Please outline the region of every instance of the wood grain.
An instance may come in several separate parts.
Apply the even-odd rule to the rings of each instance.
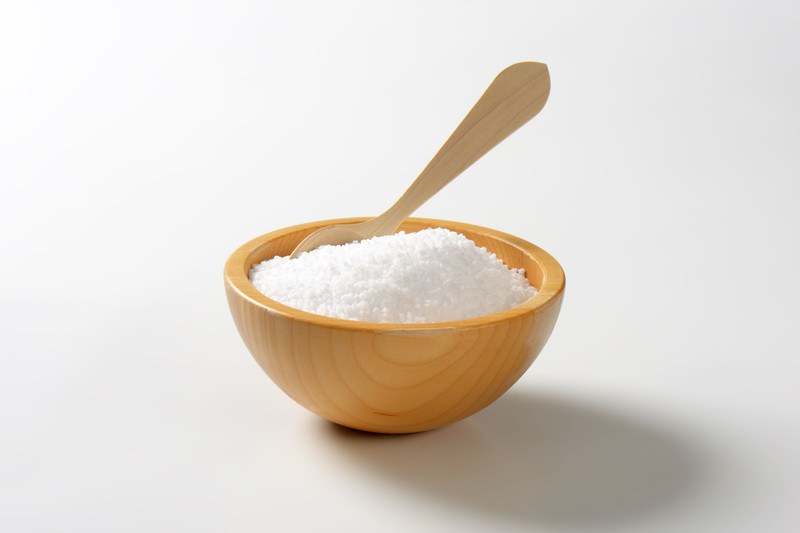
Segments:
[[[430,219],[408,219],[400,229],[413,232],[429,227],[443,227],[458,231],[495,254],[511,267],[524,267],[529,281],[539,293],[519,306],[491,315],[460,321],[425,324],[390,324],[349,321],[316,315],[288,307],[259,293],[247,279],[251,265],[278,255],[288,255],[301,240],[316,229],[335,223],[353,223],[365,218],[322,221],[291,227],[258,237],[234,251],[224,267],[227,299],[237,328],[248,349],[267,375],[287,394],[309,410],[333,422],[356,429],[382,433],[405,433],[423,431],[449,424],[479,411],[503,394],[530,366],[552,333],[561,305],[565,283],[564,273],[556,260],[538,247],[511,235],[473,225]]]

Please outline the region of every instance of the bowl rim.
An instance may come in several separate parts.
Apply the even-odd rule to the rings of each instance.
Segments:
[[[249,279],[249,267],[245,269],[245,264],[252,253],[268,242],[298,231],[330,225],[362,222],[371,217],[350,217],[309,222],[279,229],[256,237],[237,248],[228,258],[224,267],[224,277],[227,287],[252,304],[271,314],[314,325],[350,330],[396,332],[413,332],[484,327],[539,311],[557,302],[565,287],[565,277],[562,267],[549,253],[529,242],[507,233],[481,226],[449,220],[409,217],[403,222],[434,227],[441,227],[460,232],[462,228],[467,231],[483,234],[517,248],[530,256],[539,264],[543,271],[542,285],[535,295],[517,306],[487,315],[454,321],[419,323],[393,323],[358,321],[320,315],[294,308],[272,299],[258,291]]]

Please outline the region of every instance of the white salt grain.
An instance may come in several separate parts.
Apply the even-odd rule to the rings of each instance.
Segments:
[[[338,246],[324,246],[293,259],[278,257],[253,265],[249,277],[254,286],[265,295],[288,306],[325,316],[361,321],[403,323],[422,323],[458,320],[487,315],[518,305],[533,296],[537,292],[526,280],[523,269],[510,269],[498,258],[462,235],[446,229],[436,228],[408,234],[401,233]]]

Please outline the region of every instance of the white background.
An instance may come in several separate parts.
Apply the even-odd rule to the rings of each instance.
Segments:
[[[800,430],[798,312],[800,157],[800,5],[796,2],[254,2],[12,2],[0,6],[0,358],[0,529],[7,532],[274,531],[797,531],[800,490]],[[526,375],[502,398],[478,415],[441,430],[409,437],[376,437],[338,429],[294,404],[257,367],[235,331],[223,294],[222,263],[234,248],[258,234],[305,221],[379,213],[407,187],[500,69],[521,59],[547,62],[552,76],[551,98],[542,113],[426,204],[417,214],[490,226],[539,244],[562,262],[568,281],[563,311],[550,342]]]

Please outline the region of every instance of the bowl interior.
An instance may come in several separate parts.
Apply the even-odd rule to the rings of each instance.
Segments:
[[[409,218],[399,227],[402,231],[413,232],[432,227],[440,227],[461,233],[496,256],[511,268],[524,268],[527,281],[538,290],[536,295],[513,309],[524,307],[530,309],[546,303],[563,289],[564,277],[560,266],[549,254],[530,243],[514,236],[486,228],[463,223],[433,219]],[[318,316],[288,307],[261,294],[249,281],[249,271],[253,264],[279,256],[287,256],[311,232],[334,223],[357,223],[367,218],[355,218],[320,221],[283,229],[259,237],[242,246],[231,256],[226,267],[226,275],[233,286],[243,295],[261,305],[277,312],[307,319]],[[434,324],[456,324],[448,323],[404,324],[403,327],[430,327]],[[354,322],[324,317],[329,320],[354,324]],[[490,315],[499,319],[506,311]],[[466,324],[477,319],[467,319],[459,322]],[[379,324],[362,322],[361,324]]]

